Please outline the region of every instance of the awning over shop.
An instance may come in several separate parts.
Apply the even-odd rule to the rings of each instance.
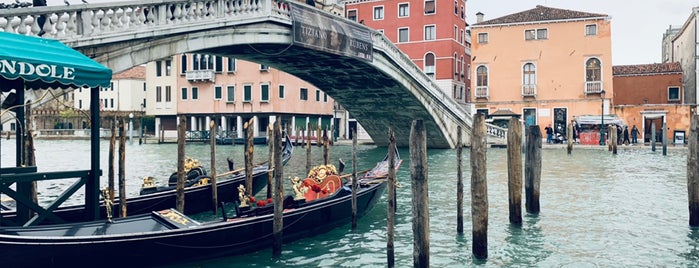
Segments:
[[[602,119],[601,115],[584,115],[580,116],[576,116],[575,121],[580,125],[600,125],[602,120]],[[604,115],[604,124],[606,125],[613,124],[619,126],[623,126],[624,124],[623,120],[619,119],[616,115]]]
[[[77,51],[55,40],[47,39],[4,32],[0,32],[0,90],[7,91],[14,88],[38,89],[51,88],[84,87],[109,87],[112,75],[112,71]]]

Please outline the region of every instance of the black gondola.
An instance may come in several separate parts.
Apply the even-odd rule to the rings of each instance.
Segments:
[[[146,194],[127,198],[127,210],[130,215],[134,215],[148,213],[152,211],[166,209],[172,207],[176,204],[176,187],[164,187]],[[210,200],[212,195],[211,187],[207,184],[185,188],[185,201],[186,205],[185,210],[185,214],[193,214],[212,209],[211,208],[210,202],[202,202],[202,200]],[[245,184],[245,172],[241,171],[229,175],[227,178],[221,179],[217,184],[219,202],[231,202],[238,192],[237,187]],[[71,223],[85,221],[84,216],[84,207],[81,205],[61,207],[54,211],[54,214],[67,223]],[[256,193],[263,189],[267,184],[269,169],[267,162],[253,168],[253,187],[252,192]],[[285,164],[291,157],[293,153],[293,147],[290,141],[284,143],[282,151],[282,163]],[[3,211],[1,216],[5,219],[14,220],[16,216],[15,211]],[[114,211],[115,215],[119,215],[120,209],[120,202],[116,198],[114,206]],[[103,202],[100,203],[100,214],[103,219],[106,218],[106,209]],[[55,224],[61,222],[53,222],[48,218],[39,224]]]
[[[72,267],[95,266],[124,267],[144,267],[177,263],[247,253],[272,246],[273,213],[238,213],[236,217],[204,223],[197,222],[173,209],[166,209],[143,215],[116,219],[112,222],[104,221],[44,226],[0,228],[0,263],[9,267]],[[283,235],[284,243],[315,235],[351,221],[352,213],[352,202],[351,185],[347,183],[339,187],[326,197],[309,201],[297,200],[291,195],[284,200]],[[358,180],[357,201],[357,212],[360,217],[375,205],[386,188],[385,176],[387,165],[384,160]],[[402,163],[397,155],[396,168]]]

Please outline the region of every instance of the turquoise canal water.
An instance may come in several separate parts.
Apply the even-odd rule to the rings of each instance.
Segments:
[[[545,148],[542,152],[541,211],[538,215],[524,214],[522,227],[513,227],[508,222],[506,149],[489,149],[487,154],[489,213],[488,242],[488,260],[475,261],[471,254],[470,177],[469,151],[464,149],[464,235],[456,234],[456,150],[428,150],[430,225],[430,267],[699,267],[699,230],[688,227],[688,214],[686,172],[687,149],[672,149],[663,157],[661,149],[653,153],[649,147],[623,147],[616,156],[602,149],[577,149],[569,156],[562,148]],[[240,256],[183,264],[177,267],[386,267],[386,207],[385,196],[382,202],[358,222],[358,229],[350,231],[350,224],[322,234],[284,245],[282,258],[272,258],[271,249]],[[152,144],[138,145],[137,141],[127,146],[126,173],[129,195],[138,193],[142,176],[155,176],[162,184],[176,168],[176,144]],[[405,148],[399,151],[405,161],[397,175],[402,187],[398,189],[395,240],[396,267],[411,267],[413,251],[409,151]],[[36,146],[39,171],[69,169],[89,169],[89,141],[48,141],[38,140]],[[358,147],[358,170],[369,168],[386,154],[385,148],[363,145]],[[227,145],[217,147],[217,170],[221,172],[227,169],[225,158],[232,157],[240,168],[243,162],[243,147]],[[306,158],[305,148],[296,147],[293,158],[284,169],[284,177],[302,176]],[[186,154],[200,160],[206,167],[210,167],[210,146],[201,144],[187,144]],[[331,147],[332,163],[342,157],[351,172],[352,146],[338,146]],[[2,165],[14,164],[14,141],[2,140]],[[72,182],[41,184],[42,196],[53,196]],[[267,160],[267,146],[257,146],[255,152],[255,163]],[[102,169],[107,173],[108,142],[103,142]],[[313,161],[322,162],[322,149],[313,146]],[[106,174],[101,181],[106,184]]]

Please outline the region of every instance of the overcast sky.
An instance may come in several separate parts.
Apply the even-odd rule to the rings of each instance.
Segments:
[[[692,7],[699,6],[699,0],[633,0],[629,1],[621,0],[467,0],[467,21],[471,24],[475,23],[477,11],[484,13],[486,20],[534,8],[538,5],[586,12],[608,14],[612,20],[612,47],[613,65],[659,63],[661,59],[661,43],[663,33],[672,25],[682,25],[689,17]],[[47,0],[48,5],[64,5],[62,0]],[[86,0],[90,2],[119,2],[112,0]],[[82,4],[80,0],[67,0],[74,4]],[[9,4],[15,0],[0,0]]]

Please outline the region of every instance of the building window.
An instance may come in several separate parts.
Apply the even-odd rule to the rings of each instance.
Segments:
[[[383,6],[376,6],[378,7],[374,7],[373,14],[373,19],[376,20],[383,20],[384,16],[384,10]]]
[[[547,31],[547,29],[528,29],[530,30],[525,30],[525,40],[529,40],[546,39],[548,38]]]
[[[320,102],[320,90],[317,89],[316,92],[316,102]]]
[[[193,61],[192,68],[194,70],[199,70],[200,68],[200,63],[201,55],[199,54],[193,54],[192,57]]]
[[[532,96],[536,95],[536,66],[532,63],[526,63],[523,67],[523,77],[522,96]]]
[[[327,93],[324,92],[323,95],[323,102],[328,102],[328,97]]]
[[[280,99],[284,99],[285,95],[284,89],[285,91],[284,85],[279,85],[278,90],[279,88],[278,95]]]
[[[235,72],[236,70],[236,59],[234,58],[230,58],[230,56],[227,60],[227,72]]]
[[[78,108],[81,109],[82,109],[82,100],[78,100]]]
[[[244,85],[244,93],[243,102],[252,102],[252,85],[248,84],[246,85]]]
[[[171,60],[166,60],[165,63],[165,75],[167,76],[171,76]]]
[[[222,86],[215,86],[214,89],[214,98],[215,100],[219,100],[222,99]]]
[[[187,93],[188,89],[186,87],[182,87],[184,88],[181,88],[181,99],[183,100],[187,100]]]
[[[589,58],[586,63],[586,93],[599,93],[602,91],[601,74],[601,62],[596,58]]]
[[[187,56],[186,54],[182,54],[180,60],[181,58],[181,69],[180,74],[186,74],[187,70]]]
[[[454,1],[454,9],[455,15],[458,15],[458,1]]]
[[[476,72],[477,76],[477,80],[475,96],[476,98],[483,97],[488,97],[489,94],[488,89],[488,70],[486,66],[478,66]]]
[[[157,61],[155,62],[156,66],[156,77],[161,77],[162,75],[162,63],[161,61]]]
[[[168,102],[171,102],[172,100],[172,93],[171,86],[165,86],[165,90],[166,100],[164,101]]]
[[[269,84],[261,84],[260,87],[261,93],[261,97],[260,101],[263,102],[269,102]]]
[[[398,31],[398,43],[409,42],[409,28],[399,28]]]
[[[425,0],[424,5],[424,14],[434,14],[436,13],[435,0]]]
[[[424,40],[435,40],[436,38],[436,26],[434,25],[424,26]]]
[[[537,39],[548,39],[547,29],[537,29],[536,31],[537,35]]]
[[[308,89],[306,88],[300,88],[300,100],[308,100]]]
[[[483,43],[488,43],[488,33],[478,33],[478,43],[485,44]]]
[[[680,101],[680,88],[678,87],[669,87],[668,90],[668,101]]]
[[[536,31],[532,29],[530,30],[525,30],[525,40],[535,40],[536,38]]]
[[[586,35],[589,36],[593,35],[597,35],[597,26],[596,24],[592,24],[590,25],[586,25]]]
[[[435,74],[435,56],[432,52],[425,54],[424,59],[424,71],[429,77],[434,78]]]
[[[160,86],[156,86],[156,102],[162,102],[162,87]]]
[[[215,61],[214,71],[217,73],[222,73],[223,69],[223,62],[222,64],[223,58],[219,56],[214,56],[214,63]]]
[[[263,64],[260,64],[259,70],[262,71],[268,71],[269,69],[269,67]]]
[[[357,20],[357,10],[348,10],[347,13],[347,19],[351,20],[356,22]]]
[[[110,100],[110,108],[114,108],[114,100],[112,97]]]
[[[198,87],[192,87],[192,100],[198,100]]]
[[[409,17],[409,3],[400,3],[398,6],[398,17]]]
[[[235,100],[235,86],[230,85],[228,86],[227,87],[227,102],[234,102]]]

